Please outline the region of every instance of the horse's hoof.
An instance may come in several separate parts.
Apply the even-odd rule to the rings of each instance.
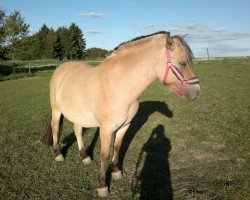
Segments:
[[[59,161],[60,162],[64,161],[64,158],[62,154],[59,154],[59,155],[55,157],[55,161]]]
[[[120,169],[119,171],[113,172],[112,173],[112,179],[117,180],[122,178],[122,174]]]
[[[99,197],[108,197],[109,194],[108,187],[101,187],[103,188],[98,188],[97,191]]]
[[[89,156],[85,158],[81,161],[85,164],[90,164],[92,161],[90,157]]]

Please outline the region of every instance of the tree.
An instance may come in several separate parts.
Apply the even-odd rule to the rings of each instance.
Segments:
[[[59,27],[56,32],[57,32],[58,38],[58,40],[59,44],[57,49],[58,49],[57,53],[59,58],[69,59],[67,58],[69,58],[70,46],[70,35],[69,31],[66,27],[62,26],[64,27]]]
[[[55,33],[53,29],[49,29],[48,33],[47,34],[45,39],[44,50],[44,57],[48,59],[56,58],[56,47],[58,42],[58,38],[56,33]]]
[[[64,27],[59,27],[57,31],[56,31],[59,39],[58,52],[60,56],[61,57],[65,59],[83,59],[85,55],[86,42],[85,41],[83,38],[83,35],[81,29],[74,23],[73,23],[68,27],[70,28]]]
[[[36,38],[34,34],[33,36],[29,36],[25,37],[24,38],[20,40],[20,45],[18,49],[18,51],[16,55],[16,58],[20,60],[34,60],[36,59],[35,54],[36,56],[34,49],[34,45],[36,42]]]
[[[84,39],[83,38],[83,34],[80,28],[74,23],[72,23],[69,28],[69,37],[70,41],[69,58],[72,59],[83,59],[85,54],[86,43]]]
[[[5,11],[0,9],[0,43],[1,45],[4,41],[5,36],[4,27],[6,15],[5,17]]]
[[[105,58],[109,53],[107,50],[99,48],[89,48],[91,49],[87,49],[86,54],[86,58],[90,60],[95,60],[103,58]]]
[[[38,32],[31,36],[28,36],[29,25],[25,23],[24,19],[21,15],[20,11],[14,11],[8,16],[5,15],[5,11],[0,8],[0,57],[1,59],[5,58],[4,54],[11,56],[14,62],[16,58],[24,60],[37,59],[51,59],[55,58],[78,59],[83,59],[85,55],[85,49],[86,44],[81,30],[74,22],[68,27],[60,27],[56,32],[52,28],[48,28],[45,23]]]
[[[20,40],[28,34],[29,30],[29,25],[25,23],[24,19],[21,15],[20,11],[15,10],[15,11],[10,14],[6,19],[4,26],[5,38],[5,45],[8,46],[9,50],[12,55],[13,62],[15,59],[15,55],[17,52],[20,44]]]
[[[6,55],[6,50],[7,50],[4,45],[5,38],[5,34],[4,27],[6,18],[5,11],[0,9],[0,59],[6,59],[5,53]]]
[[[32,46],[34,57],[37,59],[50,59],[57,58],[59,53],[59,39],[58,35],[52,28],[48,28],[45,23],[43,25],[37,33],[33,35],[34,39],[33,45]]]

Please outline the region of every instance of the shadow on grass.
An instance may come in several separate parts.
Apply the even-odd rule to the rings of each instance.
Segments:
[[[147,121],[150,115],[154,113],[155,112],[159,112],[165,116],[169,118],[173,118],[173,112],[169,110],[168,106],[165,102],[155,101],[147,101],[145,102],[141,102],[139,106],[139,109],[124,137],[122,143],[119,156],[120,166],[122,170],[122,168],[125,156],[132,141],[136,134],[140,129]],[[109,166],[106,175],[106,182],[108,186],[109,187],[110,187],[111,177],[111,173],[112,171],[111,166]],[[143,185],[141,186],[145,187],[140,189],[144,190],[145,189],[146,182],[150,181],[149,179],[145,180],[144,179],[142,175],[141,180],[143,180]],[[166,167],[162,167],[170,174],[169,170],[168,163],[161,163]],[[170,142],[167,142],[167,146],[163,137],[163,141],[159,140],[160,141],[168,148],[170,149]],[[172,187],[170,181],[166,182],[168,183],[163,183],[164,184]],[[161,154],[166,156],[169,154],[165,151]],[[146,170],[148,165],[148,161],[145,166]],[[153,164],[157,165],[158,164],[154,162],[156,161],[152,161]],[[156,199],[152,196],[149,197],[152,197],[148,199]],[[169,174],[168,180],[170,180],[170,176]],[[160,135],[164,134],[164,132]],[[149,160],[151,160],[150,158],[149,156]],[[155,177],[151,177],[152,179]],[[168,198],[168,200],[172,199]],[[171,193],[170,191],[169,194]]]
[[[168,159],[171,148],[170,140],[165,136],[164,129],[164,125],[158,125],[152,132],[146,143],[144,145],[140,153],[137,161],[136,166],[135,172],[133,178],[133,182],[131,186],[133,197],[137,197],[141,200],[151,199],[172,200],[173,198],[173,190],[171,180],[170,166],[169,165]],[[141,169],[141,167],[144,155],[145,153],[145,160],[143,165]]]
[[[121,167],[123,165],[124,159],[128,149],[133,139],[136,134],[140,129],[147,121],[150,115],[154,113],[155,112],[159,112],[165,116],[172,119],[173,115],[172,111],[169,110],[168,106],[165,102],[155,101],[147,101],[145,102],[141,102],[139,106],[139,109],[136,115],[132,121],[130,126],[125,135],[122,143],[119,158]]]
[[[64,145],[61,149],[61,151],[64,157],[66,157],[68,153],[69,148],[76,142],[76,138],[74,132],[73,132],[67,136],[63,138],[62,142]],[[97,129],[92,140],[90,144],[87,148],[86,150],[87,154],[91,157],[92,160],[93,158],[93,154],[95,146],[99,137],[99,128],[97,128]],[[84,129],[85,131],[83,132],[86,132],[86,129]]]
[[[171,148],[169,139],[166,138],[164,134],[164,129],[163,125],[159,125],[158,127],[154,129],[147,142],[142,149],[140,156],[138,159],[138,163],[140,163],[142,158],[143,153],[146,153],[146,159],[142,170],[137,177],[138,168],[135,173],[136,177],[135,184],[132,189],[134,194],[139,191],[140,195],[140,199],[158,199],[159,195],[163,196],[165,197],[160,199],[172,200],[172,189],[168,159],[168,154]],[[165,116],[169,118],[173,118],[173,113],[169,110],[168,106],[165,102],[155,101],[148,101],[140,103],[139,109],[124,137],[121,147],[119,158],[121,167],[123,165],[124,159],[131,143],[136,134],[140,129],[147,121],[150,115],[155,112],[159,112]],[[76,142],[76,138],[73,131],[71,134],[65,137],[62,141],[65,145],[61,150],[64,157],[67,155],[68,151],[72,144]],[[97,129],[91,143],[86,150],[89,156],[93,159],[93,152],[99,137],[99,129]],[[109,166],[107,170],[106,177],[106,182],[108,186],[110,186],[111,178],[111,166]]]

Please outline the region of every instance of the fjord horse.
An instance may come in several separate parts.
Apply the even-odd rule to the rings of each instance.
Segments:
[[[119,152],[123,137],[127,130],[133,118],[138,111],[139,103],[138,99],[144,90],[157,78],[183,98],[189,100],[195,99],[198,95],[200,91],[199,81],[194,75],[192,71],[192,51],[182,37],[176,36],[171,37],[169,32],[160,32],[149,35],[140,37],[119,45],[110,56],[97,67],[93,67],[87,64],[78,62],[67,62],[58,67],[55,71],[51,79],[50,86],[50,98],[52,113],[49,129],[45,135],[44,140],[47,145],[53,145],[56,161],[64,161],[59,145],[60,121],[63,115],[70,121],[74,123],[74,129],[82,161],[87,164],[91,162],[91,158],[86,153],[82,138],[82,127],[100,127],[101,155],[101,167],[99,178],[98,195],[104,197],[108,195],[108,187],[105,181],[106,175],[106,164],[109,157],[110,146],[112,135],[115,134],[114,151],[112,161],[112,179],[118,179],[122,177],[121,170],[119,164]]]

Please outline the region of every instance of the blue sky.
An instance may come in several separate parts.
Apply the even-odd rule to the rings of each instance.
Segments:
[[[163,30],[171,32],[171,35],[183,35],[188,34],[187,40],[194,53],[194,57],[205,57],[207,47],[211,57],[226,56],[250,56],[250,0],[150,0],[67,0],[0,0],[0,6],[9,12],[16,10],[20,10],[26,22],[30,24],[30,30],[32,34],[39,30],[44,23],[48,26],[56,29],[61,26],[68,26],[73,22],[77,24],[82,30],[87,44],[87,48],[93,47],[97,47],[111,50],[119,44],[138,36],[152,33]]]

